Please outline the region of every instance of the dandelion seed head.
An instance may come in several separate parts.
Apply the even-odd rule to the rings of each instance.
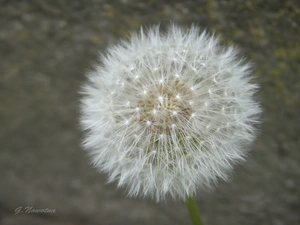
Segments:
[[[89,81],[82,87],[83,96],[81,106],[81,125],[87,132],[83,145],[90,154],[95,166],[109,175],[109,181],[118,181],[118,186],[126,186],[129,196],[151,197],[159,201],[168,196],[184,199],[188,196],[196,195],[197,191],[211,189],[219,179],[225,179],[232,169],[231,165],[241,160],[247,151],[247,146],[255,139],[255,124],[259,123],[260,107],[254,97],[258,86],[251,82],[250,64],[237,59],[237,51],[230,47],[222,47],[216,38],[194,26],[186,32],[173,24],[167,32],[160,32],[159,27],[150,28],[146,34],[142,29],[140,33],[132,35],[131,39],[108,49],[106,55],[102,57],[102,65],[96,67],[94,71],[88,74]]]

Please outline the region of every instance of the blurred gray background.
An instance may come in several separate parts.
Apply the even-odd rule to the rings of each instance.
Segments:
[[[195,23],[221,36],[224,44],[233,44],[255,64],[255,73],[261,86],[260,97],[264,111],[260,134],[247,161],[243,164],[236,166],[230,183],[221,182],[213,193],[200,193],[198,201],[205,225],[286,225],[300,224],[300,156],[299,152],[300,116],[300,2],[296,0],[292,1],[267,0],[253,1],[234,0],[230,1],[170,0],[144,0],[140,1],[128,0],[116,1],[110,0],[63,0],[55,1],[33,0],[0,0],[0,182],[0,225],[7,225],[82,225],[134,225],[141,224],[174,225],[191,224],[184,203],[170,200],[158,204],[152,201],[127,198],[124,190],[117,190],[115,184],[106,184],[106,176],[98,173],[90,164],[88,158],[80,146],[83,135],[78,126],[78,117],[79,87],[85,80],[85,72],[91,69],[97,58],[98,53],[121,38],[127,37],[130,31],[138,30],[141,25],[150,25],[160,23],[165,28],[171,20],[186,28]],[[15,216],[15,209],[21,206],[39,209],[55,209],[55,213],[20,213]]]

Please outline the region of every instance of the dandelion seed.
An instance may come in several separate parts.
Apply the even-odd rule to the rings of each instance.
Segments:
[[[173,24],[165,34],[156,27],[150,28],[148,32],[132,36],[130,41],[125,41],[107,50],[107,55],[102,58],[103,64],[88,74],[89,80],[82,88],[83,96],[81,100],[81,125],[87,132],[83,146],[91,154],[95,166],[109,175],[109,181],[117,181],[119,185],[127,188],[129,196],[151,197],[159,201],[168,196],[185,200],[187,195],[194,197],[199,189],[211,189],[219,179],[225,179],[232,169],[230,165],[240,161],[246,153],[247,146],[255,139],[255,124],[259,122],[260,108],[254,97],[258,87],[250,81],[250,65],[238,59],[236,51],[231,48],[222,47],[216,38],[193,26],[189,31],[185,32]]]
[[[163,103],[163,96],[159,96],[158,99],[160,103]]]

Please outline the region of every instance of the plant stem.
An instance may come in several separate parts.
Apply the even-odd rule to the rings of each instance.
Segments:
[[[186,202],[187,207],[189,212],[190,217],[192,221],[193,225],[203,225],[199,212],[196,201],[195,200],[193,197],[187,197]]]

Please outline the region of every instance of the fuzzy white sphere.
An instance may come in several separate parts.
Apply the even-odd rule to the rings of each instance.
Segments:
[[[118,185],[127,187],[129,196],[151,197],[159,201],[169,195],[174,198],[186,199],[187,196],[194,196],[198,189],[211,189],[219,178],[226,179],[234,163],[243,159],[249,144],[254,140],[255,134],[254,124],[258,122],[260,108],[253,98],[258,86],[252,83],[248,64],[239,59],[233,47],[221,47],[217,39],[193,26],[187,33],[173,24],[166,33],[161,33],[158,27],[150,28],[146,33],[142,31],[137,34],[133,34],[130,39],[108,49],[106,54],[101,58],[102,64],[95,67],[94,71],[88,74],[89,82],[82,87],[83,94],[81,106],[82,115],[81,120],[82,127],[88,131],[84,141],[84,147],[91,154],[93,163],[100,170],[109,174],[109,181],[118,181]]]

